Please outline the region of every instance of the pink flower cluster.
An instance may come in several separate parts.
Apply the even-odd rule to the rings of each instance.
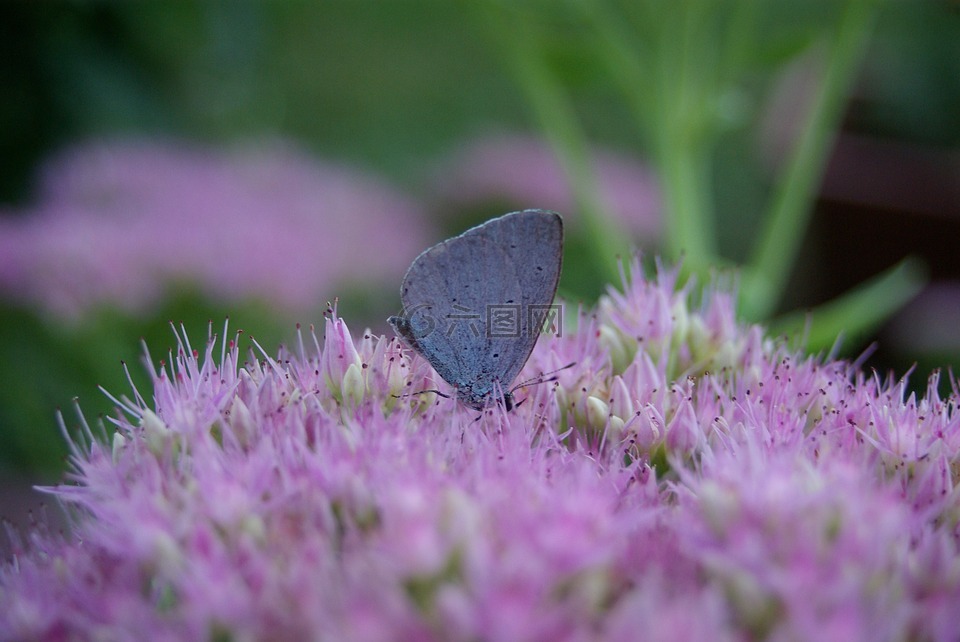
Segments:
[[[47,164],[42,174],[37,204],[27,210],[0,217],[0,292],[34,303],[60,318],[80,316],[92,306],[107,303],[139,313],[157,302],[170,288],[187,284],[219,302],[254,298],[292,313],[305,314],[330,297],[336,284],[375,284],[401,273],[430,238],[424,209],[405,195],[363,172],[316,160],[286,143],[273,142],[225,152],[185,144],[136,141],[90,143],[67,150]],[[390,235],[370,233],[387,225],[402,233]]]
[[[463,145],[445,161],[435,180],[440,202],[447,206],[462,208],[493,201],[506,206],[503,210],[536,207],[567,213],[576,213],[578,208],[567,177],[559,161],[546,141],[532,136],[502,134],[479,139]],[[662,234],[662,208],[658,180],[651,167],[631,156],[600,147],[591,147],[590,152],[590,165],[595,177],[599,194],[611,215],[645,247],[655,247]],[[571,222],[575,225],[579,222],[573,216]]]
[[[438,385],[428,365],[391,338],[352,334],[334,312],[326,320],[324,338],[273,359],[262,353],[242,364],[236,340],[226,346],[214,336],[198,351],[181,335],[177,352],[153,374],[152,392],[124,402],[112,440],[93,439],[75,448],[73,481],[50,490],[76,512],[74,531],[64,538],[35,534],[0,572],[0,639],[527,640],[957,640],[960,635],[960,495],[960,415],[957,394],[941,400],[933,384],[922,398],[906,394],[903,381],[884,381],[847,363],[807,358],[735,320],[731,295],[716,289],[697,297],[668,270],[647,281],[635,265],[623,292],[613,290],[564,337],[542,337],[521,377],[577,361],[554,382],[520,390],[521,405],[509,414],[496,407],[479,414],[433,393],[395,397]]]
[[[450,157],[433,179],[427,206],[370,174],[313,158],[289,143],[274,141],[225,150],[169,141],[142,139],[90,142],[61,151],[41,167],[36,201],[28,207],[0,212],[0,295],[36,306],[59,320],[80,318],[99,306],[115,306],[132,313],[146,313],[176,289],[186,287],[221,303],[255,300],[298,318],[311,313],[339,287],[378,285],[401,276],[411,261],[434,237],[427,209],[446,215],[492,200],[522,208],[534,205],[568,213],[577,209],[564,172],[546,143],[533,137],[503,135],[466,144]],[[654,247],[660,236],[660,202],[654,174],[638,160],[600,148],[590,152],[601,196],[620,221],[646,247]],[[387,225],[397,234],[376,234]]]

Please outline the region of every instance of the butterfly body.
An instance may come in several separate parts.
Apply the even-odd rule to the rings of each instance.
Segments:
[[[559,214],[542,210],[525,210],[498,217],[429,248],[416,258],[405,275],[401,289],[404,314],[388,319],[398,335],[408,346],[426,358],[441,377],[455,388],[458,400],[473,409],[482,409],[493,399],[509,409],[515,404],[508,388],[524,365],[538,339],[544,319],[554,312],[551,305],[557,288],[562,260],[563,225]]]

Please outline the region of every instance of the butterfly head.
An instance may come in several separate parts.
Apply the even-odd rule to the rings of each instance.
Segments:
[[[457,399],[466,406],[478,411],[482,411],[490,406],[493,399],[498,404],[502,403],[507,412],[511,411],[516,405],[511,392],[505,392],[501,395],[493,391],[488,391],[481,393],[468,388],[462,388],[457,390]]]

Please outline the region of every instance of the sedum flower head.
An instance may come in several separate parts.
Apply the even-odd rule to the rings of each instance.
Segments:
[[[429,365],[391,338],[352,334],[331,309],[322,339],[305,332],[296,350],[272,358],[261,352],[244,361],[236,344],[211,335],[198,350],[180,333],[177,351],[151,375],[153,390],[121,402],[113,439],[88,439],[75,447],[70,480],[51,490],[72,512],[74,529],[63,537],[33,532],[0,572],[0,639],[475,640],[955,640],[960,632],[960,500],[956,486],[960,432],[956,395],[941,400],[934,379],[923,397],[908,394],[903,381],[885,381],[845,363],[805,357],[735,321],[731,295],[714,288],[697,303],[671,270],[647,281],[635,265],[623,291],[612,291],[564,337],[542,337],[521,378],[577,361],[551,382],[517,391],[522,403],[510,413],[497,406],[480,413],[430,393],[394,396],[438,386]]]
[[[303,314],[337,284],[376,284],[404,269],[428,239],[426,214],[418,204],[375,176],[313,157],[286,141],[272,141],[226,151],[165,140],[94,141],[65,150],[44,165],[36,202],[26,210],[0,218],[0,294],[32,303],[56,316],[81,317],[97,305],[113,305],[130,312],[150,311],[168,292],[185,283],[218,301],[261,300],[278,310]],[[368,233],[388,223],[401,232],[391,236]],[[354,248],[366,248],[361,258]]]
[[[436,196],[441,207],[467,208],[491,202],[520,209],[536,202],[542,208],[563,212],[576,212],[578,208],[568,177],[562,165],[545,140],[523,135],[501,134],[476,139],[462,146],[446,159],[434,177]],[[652,169],[634,157],[602,148],[594,148],[589,151],[589,169],[595,175],[599,194],[610,213],[634,236],[648,246],[653,246],[662,235],[661,200],[657,180]],[[575,225],[579,222],[573,217],[569,222]]]

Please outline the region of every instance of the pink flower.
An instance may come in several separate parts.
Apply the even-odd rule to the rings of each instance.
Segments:
[[[921,354],[946,356],[960,354],[960,339],[956,331],[960,318],[960,281],[939,281],[928,286],[905,308],[893,318],[885,333],[885,337],[896,351],[905,355]]]
[[[552,382],[518,390],[519,407],[478,412],[432,393],[393,396],[438,385],[428,365],[393,338],[353,334],[331,310],[323,339],[306,335],[295,352],[272,358],[261,351],[243,362],[238,346],[213,336],[196,351],[186,337],[152,379],[153,390],[122,403],[112,440],[92,439],[76,446],[70,480],[48,491],[75,509],[73,531],[62,538],[35,532],[0,571],[0,639],[148,639],[551,640],[841,640],[956,639],[960,631],[960,556],[958,552],[960,429],[957,397],[938,398],[934,379],[924,397],[908,396],[903,385],[863,374],[848,363],[807,358],[736,322],[730,293],[713,289],[697,297],[667,269],[650,282],[635,264],[622,292],[613,290],[562,337],[542,336],[521,378],[576,360]]]
[[[502,135],[479,140],[466,145],[446,161],[434,178],[442,205],[462,207],[492,202],[515,209],[535,207],[564,212],[576,212],[577,208],[567,179],[558,161],[544,140],[516,135]],[[647,247],[653,246],[661,235],[661,206],[657,180],[651,169],[635,158],[608,150],[598,149],[592,153],[592,165],[601,195],[613,215]]]
[[[87,144],[64,152],[45,166],[36,206],[0,220],[0,292],[36,303],[55,314],[76,316],[96,305],[112,304],[129,311],[145,311],[167,292],[185,283],[218,300],[257,299],[290,313],[306,314],[331,298],[336,284],[377,284],[402,272],[428,239],[423,210],[403,194],[372,177],[344,167],[320,162],[285,143],[263,144],[227,152],[167,142],[131,141]],[[376,234],[388,222],[399,234]]]

